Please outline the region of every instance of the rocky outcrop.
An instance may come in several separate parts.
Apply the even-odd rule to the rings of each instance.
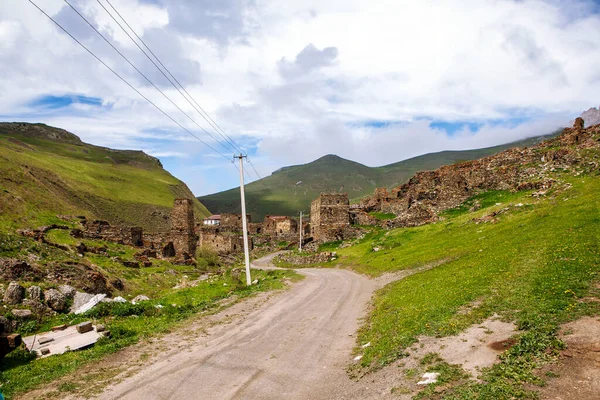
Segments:
[[[32,286],[27,289],[27,291],[28,297],[32,300],[39,301],[41,302],[44,298],[42,290],[39,286]]]

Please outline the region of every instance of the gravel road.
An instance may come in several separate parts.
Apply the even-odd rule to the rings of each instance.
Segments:
[[[377,283],[347,270],[331,269],[299,269],[306,278],[281,295],[274,296],[256,310],[246,315],[234,317],[232,324],[213,326],[199,345],[170,354],[165,358],[143,368],[140,372],[105,391],[99,398],[104,399],[334,399],[343,398],[353,384],[344,371],[350,361],[358,325]],[[272,255],[252,263],[255,268],[269,268]]]

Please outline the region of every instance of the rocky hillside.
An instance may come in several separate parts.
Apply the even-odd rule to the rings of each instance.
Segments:
[[[117,150],[85,144],[75,135],[64,130],[41,124],[17,123],[0,123],[0,225],[2,229],[39,226],[55,222],[57,214],[83,215],[91,219],[102,219],[114,224],[141,226],[147,231],[165,231],[169,226],[169,215],[175,198],[193,198],[196,216],[200,218],[209,214],[206,208],[196,200],[187,186],[163,169],[159,160],[140,151]]]
[[[543,192],[557,183],[549,174],[558,170],[582,172],[597,171],[600,167],[600,124],[585,129],[583,118],[577,118],[573,127],[565,129],[558,137],[528,148],[506,150],[496,155],[476,160],[442,167],[434,171],[416,173],[408,182],[389,191],[378,191],[372,196],[363,200],[362,205],[366,211],[377,211],[396,214],[397,218],[393,221],[393,226],[415,226],[436,220],[441,212],[462,205],[466,200],[479,193],[494,190],[506,190],[513,191],[533,189]]]
[[[327,155],[307,164],[284,167],[265,178],[246,186],[247,209],[254,220],[262,220],[266,214],[295,215],[301,210],[309,211],[311,203],[320,193],[334,191],[348,193],[350,199],[357,199],[372,194],[376,187],[392,187],[405,182],[418,171],[433,170],[441,166],[488,156],[509,148],[533,145],[554,135],[545,135],[498,146],[481,149],[458,151],[446,151],[422,155],[396,163],[380,167],[370,167],[333,155]],[[239,189],[234,189],[200,197],[199,200],[214,213],[233,212],[240,213]]]

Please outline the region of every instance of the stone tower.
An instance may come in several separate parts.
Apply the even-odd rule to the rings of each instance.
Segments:
[[[194,230],[195,221],[194,223],[193,205],[191,199],[176,199],[173,208],[171,216],[171,238],[177,257],[194,257],[196,248],[196,236]]]
[[[311,203],[311,215],[310,219],[311,233],[314,240],[324,242],[338,240],[344,236],[344,233],[350,226],[349,201],[347,193],[340,194],[332,193],[322,193],[318,198]]]

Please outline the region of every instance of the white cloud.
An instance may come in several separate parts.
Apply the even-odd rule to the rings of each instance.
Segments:
[[[330,152],[371,165],[380,165],[425,152],[493,145],[553,130],[581,111],[597,104],[600,90],[600,41],[600,20],[592,1],[532,0],[380,0],[368,2],[356,0],[268,0],[261,2],[246,0],[158,1],[110,0],[208,113],[237,141],[250,148],[256,166],[263,175],[286,164],[307,162]],[[73,42],[28,2],[0,1],[0,64],[5,72],[0,77],[0,114],[9,119],[41,120],[70,130],[95,144],[122,148],[129,146],[183,161],[168,166],[180,177],[204,174],[191,188],[198,194],[235,185],[237,172],[220,157],[208,157],[209,151],[154,109]],[[139,76],[60,0],[37,0],[38,4],[63,24],[110,65],[184,126],[218,146]],[[191,116],[195,111],[124,35],[97,2],[72,1],[130,59]],[[29,104],[40,96],[74,94],[103,99],[103,107],[74,105],[69,110],[40,114]],[[476,133],[464,132],[451,136],[429,127],[430,120],[479,122],[485,125]],[[516,115],[525,122],[515,127],[485,123],[491,120],[513,119]],[[192,160],[223,167],[218,171],[193,169]],[[368,121],[398,122],[380,129],[365,126]],[[196,113],[197,122],[209,127]],[[218,148],[228,156],[232,152]]]

